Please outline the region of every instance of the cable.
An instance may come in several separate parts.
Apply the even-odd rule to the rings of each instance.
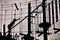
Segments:
[[[29,16],[26,16],[26,17],[16,24],[13,28],[21,22],[26,18]],[[41,6],[41,4],[37,6],[32,12],[34,12],[37,8]]]
[[[26,16],[26,18],[27,18],[27,17]]]

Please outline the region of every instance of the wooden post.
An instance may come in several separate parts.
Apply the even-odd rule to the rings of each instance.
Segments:
[[[28,35],[30,35],[31,31],[31,3],[28,3]]]
[[[42,5],[43,11],[43,22],[44,24],[43,25],[47,24],[46,23],[46,16],[45,5],[45,1],[47,0],[43,0],[43,7]],[[47,29],[45,25],[43,28],[44,35],[43,33],[44,40],[48,40],[47,37]]]
[[[5,23],[3,26],[3,35],[5,38]]]

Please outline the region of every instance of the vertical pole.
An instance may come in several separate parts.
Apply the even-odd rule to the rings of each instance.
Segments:
[[[8,36],[10,36],[11,30],[9,28]]]
[[[19,9],[16,3],[14,3],[15,6],[18,11]]]
[[[55,0],[55,4],[56,12],[56,22],[58,22],[58,11],[57,4],[57,0]]]
[[[54,24],[54,5],[52,0],[52,24]]]
[[[42,5],[43,9],[43,22],[46,23],[46,17],[45,6],[45,0],[43,0],[43,7]]]
[[[3,26],[3,35],[5,38],[5,23]]]
[[[31,3],[28,3],[28,34],[30,37],[31,29],[31,12],[30,14],[31,10]]]
[[[60,8],[60,0],[59,1],[59,10]]]
[[[43,0],[43,7],[42,5],[43,9],[43,21],[44,25],[47,25],[45,24],[46,22],[46,17],[45,6],[45,1],[47,0]],[[48,40],[47,37],[47,30],[46,26],[43,27],[44,36],[43,34],[44,40]]]
[[[51,25],[51,19],[50,8],[50,3],[48,4],[49,16],[49,22]]]

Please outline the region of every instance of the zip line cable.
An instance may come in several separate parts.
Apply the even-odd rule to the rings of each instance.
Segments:
[[[25,16],[22,20],[12,27],[10,30],[12,29],[24,20],[29,16]],[[32,12],[32,13],[38,8],[43,5],[42,4],[42,3],[36,7]],[[8,32],[8,31],[7,30],[7,32]]]

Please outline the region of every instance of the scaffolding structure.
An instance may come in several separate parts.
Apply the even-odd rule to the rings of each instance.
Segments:
[[[39,27],[39,24],[43,22],[43,17],[44,17],[43,15],[43,8],[42,8],[43,3],[40,0],[33,0],[33,1],[29,1],[29,2],[23,2],[23,3],[14,3],[14,4],[2,4],[0,5],[0,32],[2,32],[2,35],[5,35],[3,34],[4,31],[3,31],[3,26],[5,26],[5,32],[6,32],[6,36],[8,33],[7,32],[8,31],[8,26],[11,23],[11,21],[13,21],[13,19],[20,19],[16,21],[15,24],[13,26],[11,31],[11,35],[14,35],[12,36],[13,38],[17,34],[17,37],[14,38],[17,38],[17,40],[21,40],[21,38],[24,36],[20,35],[20,33],[27,34],[29,29],[28,29],[28,10],[30,10],[28,9],[28,3],[31,3],[31,20],[30,21],[31,21],[31,25],[30,26],[31,26],[31,31],[32,31],[31,36],[32,36],[35,38],[34,40],[40,40],[42,38],[42,40],[43,40],[42,35],[41,38],[37,36],[40,34],[36,33],[36,31],[43,31],[43,29]],[[57,4],[56,1],[54,0],[50,2],[48,2],[46,1],[46,5],[45,5],[46,7],[45,7],[46,16],[45,16],[46,17],[46,21],[52,24],[50,25],[53,28],[55,27],[55,23],[58,22],[59,19],[59,0],[57,0]],[[48,33],[51,30],[51,28],[48,30]],[[52,13],[54,13],[52,14]],[[56,15],[54,16],[54,15]],[[58,11],[57,11],[58,10]],[[55,11],[56,11],[56,12]],[[4,24],[5,24],[5,25]],[[52,30],[53,30],[53,29]],[[55,30],[55,29],[54,29]],[[43,34],[43,33],[42,34]]]

